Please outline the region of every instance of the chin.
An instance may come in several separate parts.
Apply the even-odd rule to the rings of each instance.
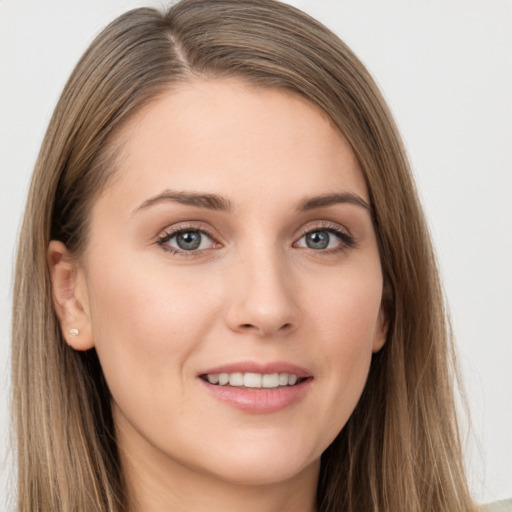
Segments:
[[[299,477],[303,472],[316,471],[320,466],[320,459],[311,462],[298,465],[294,461],[272,460],[267,459],[263,462],[259,461],[247,461],[237,460],[236,464],[228,467],[227,463],[223,464],[222,468],[217,468],[210,474],[224,481],[232,484],[244,486],[269,486],[282,483]]]
[[[207,463],[204,468],[211,475],[231,483],[239,485],[256,485],[256,486],[277,484],[297,477],[304,472],[317,470],[320,465],[320,453],[316,456],[309,456],[309,451],[295,444],[289,443],[288,449],[283,449],[283,442],[261,444],[252,442],[248,440],[246,444],[237,448],[237,444],[219,456],[213,453],[209,454]],[[220,461],[219,465],[212,465],[213,461]]]

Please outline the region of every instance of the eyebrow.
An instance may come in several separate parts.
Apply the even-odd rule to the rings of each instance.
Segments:
[[[174,202],[180,204],[213,210],[227,212],[232,211],[233,206],[230,200],[216,194],[175,191],[167,190],[145,201],[135,209],[132,213],[136,213],[157,204],[168,202]],[[297,204],[296,210],[304,212],[333,205],[346,203],[355,205],[363,208],[372,214],[372,207],[358,195],[353,193],[344,192],[342,193],[330,193],[303,199]]]
[[[187,192],[166,190],[165,191],[145,201],[132,212],[136,213],[139,211],[160,203],[169,202],[175,202],[180,204],[220,211],[232,211],[232,203],[228,200],[218,195],[214,194]]]
[[[359,206],[372,213],[373,211],[372,207],[358,195],[353,193],[344,192],[342,193],[330,193],[303,199],[297,206],[297,210],[302,211],[309,211],[318,208],[326,207],[337,204],[347,203]]]

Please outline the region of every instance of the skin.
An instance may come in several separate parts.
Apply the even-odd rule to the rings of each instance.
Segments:
[[[341,430],[354,409],[365,384],[372,354],[385,344],[386,326],[381,309],[382,275],[377,243],[370,212],[361,205],[343,202],[300,211],[296,207],[304,199],[335,193],[349,193],[369,204],[368,193],[361,170],[349,143],[320,109],[294,94],[278,90],[257,89],[235,80],[197,81],[166,93],[134,117],[117,137],[121,147],[115,178],[92,206],[90,236],[84,253],[74,259],[61,242],[51,241],[49,253],[56,307],[66,341],[78,351],[95,347],[113,397],[113,411],[132,508],[144,511],[220,510],[313,511],[321,454]],[[306,394],[289,406],[272,413],[254,414],[222,402],[206,390],[198,374],[216,366],[244,361],[286,361],[307,369],[311,377]],[[233,204],[229,212],[164,200],[146,203],[168,189],[181,192],[217,194]],[[186,254],[171,253],[176,237],[163,244],[158,240],[175,227],[206,230],[200,250]],[[330,240],[328,249],[309,248],[304,233],[308,231],[322,232]],[[352,245],[325,229],[339,229],[353,239]],[[77,337],[69,334],[71,328],[80,329]]]

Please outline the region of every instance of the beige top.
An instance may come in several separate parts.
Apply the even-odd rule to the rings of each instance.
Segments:
[[[486,505],[485,505],[481,508],[481,512],[512,512],[512,499],[507,499],[509,500],[505,500]]]

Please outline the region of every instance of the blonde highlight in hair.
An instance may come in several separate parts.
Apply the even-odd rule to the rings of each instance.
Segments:
[[[319,512],[469,512],[474,510],[465,479],[452,387],[455,370],[452,343],[433,251],[405,153],[392,117],[371,76],[349,48],[325,27],[297,9],[271,0],[183,0],[164,12],[148,8],[134,9],[115,20],[97,37],[77,65],[62,94],[51,121],[33,175],[19,243],[13,307],[13,418],[18,440],[18,511],[119,512],[127,509],[126,494],[117,450],[109,393],[95,351],[76,352],[64,342],[54,310],[46,252],[51,239],[61,240],[78,256],[87,242],[88,216],[92,203],[116,172],[116,132],[141,108],[169,89],[198,77],[209,79],[234,77],[259,87],[274,87],[292,91],[323,109],[348,139],[361,164],[370,194],[385,281],[383,301],[389,327],[387,343],[373,358],[367,384],[352,417],[323,455],[317,497]]]

